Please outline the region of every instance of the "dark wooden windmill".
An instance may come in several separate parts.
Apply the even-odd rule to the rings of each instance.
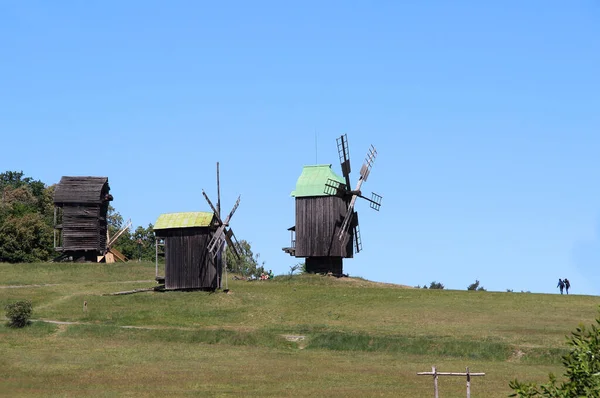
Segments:
[[[226,218],[222,220],[220,214],[220,188],[218,166],[217,162],[217,181],[218,199],[216,208],[203,190],[203,194],[211,208],[212,212],[198,212],[170,213],[160,215],[155,224],[154,228],[157,244],[161,241],[164,246],[165,266],[165,273],[164,277],[165,289],[172,290],[214,290],[222,287],[222,275],[224,264],[224,253],[225,241],[230,246],[234,254],[239,257],[238,243],[232,230],[229,225],[232,217],[241,202],[239,196],[234,206]],[[157,274],[157,280],[163,280]]]
[[[106,253],[108,248],[107,235],[107,215],[109,202],[113,200],[110,190],[107,177],[79,177],[63,176],[55,188],[54,197],[54,249],[62,254],[54,261],[71,258],[75,261],[100,261]]]
[[[335,275],[343,275],[343,258],[352,258],[355,253],[362,251],[362,243],[359,230],[358,215],[354,207],[358,198],[366,199],[372,208],[378,211],[381,205],[382,196],[373,193],[371,198],[364,197],[361,190],[363,184],[368,178],[377,153],[375,147],[370,146],[365,161],[360,170],[360,175],[356,187],[352,189],[350,179],[351,170],[348,143],[346,134],[336,139],[343,177],[334,173],[330,165],[319,165],[305,166],[291,195],[295,197],[296,217],[296,225],[290,228],[292,239],[291,246],[283,249],[292,256],[305,259],[306,271],[316,273],[325,273],[330,272]]]

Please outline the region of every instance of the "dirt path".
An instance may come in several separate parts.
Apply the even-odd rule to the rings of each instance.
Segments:
[[[24,288],[45,287],[62,286],[67,285],[71,285],[86,284],[88,283],[66,283],[64,284],[40,284],[18,285],[0,285],[0,289],[11,289]],[[113,284],[139,283],[148,283],[157,282],[154,280],[136,280],[132,281],[122,281],[100,282],[95,282],[94,285]]]

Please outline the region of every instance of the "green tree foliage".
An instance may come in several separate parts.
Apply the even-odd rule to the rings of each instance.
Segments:
[[[443,284],[435,281],[434,281],[430,283],[429,288],[430,289],[443,289],[446,287]]]
[[[139,226],[132,232],[131,229],[124,232],[113,246],[122,253],[129,259],[154,261],[156,253],[155,246],[155,238],[153,230],[153,224],[150,223],[146,228]],[[110,236],[113,236],[120,231],[125,224],[123,218],[120,213],[116,211],[113,207],[109,205],[107,219]]]
[[[0,262],[30,262],[50,260],[55,254],[53,232],[54,205],[53,200],[55,185],[47,186],[42,182],[29,177],[25,177],[23,172],[9,171],[0,174]],[[131,259],[154,260],[155,254],[153,226],[149,224],[146,228],[139,226],[133,231],[126,231],[113,246]],[[109,206],[108,222],[110,235],[114,236],[124,225],[123,218],[113,207]]]
[[[470,284],[467,288],[468,291],[476,291],[479,286],[480,283],[477,279],[474,283]]]
[[[477,279],[474,283],[470,284],[467,288],[468,291],[476,291],[474,290],[482,291],[486,291],[486,289],[482,286],[480,286],[480,283]]]
[[[6,316],[9,320],[8,326],[17,328],[21,328],[26,326],[30,323],[30,319],[33,311],[32,304],[29,300],[25,300],[5,305]]]
[[[567,345],[571,347],[571,351],[562,357],[562,363],[566,369],[564,375],[567,380],[559,383],[554,374],[549,374],[549,383],[538,386],[534,383],[522,383],[515,379],[508,384],[514,392],[511,397],[529,398],[533,397],[556,398],[585,397],[600,397],[600,329],[600,316],[590,328],[580,325],[567,340]]]
[[[51,258],[53,251],[53,229],[43,219],[39,213],[29,213],[20,217],[12,216],[7,217],[0,226],[0,260],[7,262],[29,262],[42,261]]]
[[[226,247],[226,259],[228,271],[241,274],[246,277],[250,276],[254,276],[258,277],[261,273],[265,271],[264,266],[265,262],[259,263],[260,255],[259,253],[253,254],[250,243],[245,240],[239,241],[240,258],[238,259],[232,251],[230,247]]]
[[[53,199],[54,186],[48,187],[42,182],[28,177],[24,177],[24,172],[8,171],[0,174],[0,261],[11,262],[47,261],[53,254]]]

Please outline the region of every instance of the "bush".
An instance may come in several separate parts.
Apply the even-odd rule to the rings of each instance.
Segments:
[[[32,304],[28,299],[23,301],[19,301],[11,304],[6,305],[6,316],[9,320],[8,326],[17,328],[21,328],[26,326],[30,324],[30,318],[32,314]]]
[[[477,279],[474,283],[470,284],[467,288],[468,291],[476,291],[474,290],[481,291],[486,291],[486,289],[482,286],[480,286],[479,287],[480,283]]]
[[[571,351],[562,357],[562,362],[566,370],[564,375],[567,380],[559,384],[556,377],[549,373],[549,382],[538,387],[535,383],[524,383],[514,380],[509,383],[510,388],[515,392],[509,396],[522,398],[539,397],[556,398],[579,397],[600,397],[600,328],[600,316],[588,330],[582,324],[572,333],[566,344],[571,347]]]
[[[444,285],[441,283],[434,281],[430,283],[429,289],[444,289]]]
[[[470,284],[467,288],[468,291],[476,291],[479,286],[480,283],[477,279],[474,283]]]

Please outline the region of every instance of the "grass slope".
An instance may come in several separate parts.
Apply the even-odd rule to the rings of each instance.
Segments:
[[[548,372],[561,373],[560,354],[565,351],[564,337],[580,323],[589,324],[595,319],[600,301],[598,297],[414,289],[351,278],[339,279],[312,275],[284,276],[261,282],[228,281],[232,293],[180,292],[147,292],[121,296],[105,296],[106,293],[153,286],[154,265],[149,263],[122,264],[0,264],[0,306],[21,299],[32,299],[35,319],[61,321],[65,324],[37,322],[22,331],[0,326],[0,390],[11,396],[103,396],[126,395],[147,396],[159,394],[216,396],[338,396],[349,397],[382,396],[418,397],[431,395],[431,378],[416,376],[416,372],[430,370],[434,364],[442,371],[462,371],[467,365],[474,372],[487,372],[485,377],[472,380],[472,397],[506,397],[510,378],[545,381]],[[464,396],[465,380],[460,378],[445,378],[440,381],[441,397]],[[83,301],[88,302],[88,310],[83,312]]]

